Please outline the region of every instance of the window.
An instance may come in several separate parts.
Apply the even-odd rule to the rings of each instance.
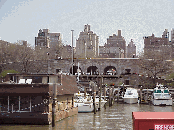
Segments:
[[[125,85],[129,85],[129,80],[125,80]]]
[[[61,70],[62,69],[56,69],[56,73],[59,73]]]

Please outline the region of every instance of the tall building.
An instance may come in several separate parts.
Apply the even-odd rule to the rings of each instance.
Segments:
[[[148,54],[149,51],[153,51],[164,52],[167,57],[167,58],[171,58],[172,56],[172,45],[170,41],[169,43],[169,34],[167,29],[165,29],[165,31],[163,33],[162,37],[155,37],[155,36],[153,33],[152,36],[148,36],[144,37],[144,53],[147,54]]]
[[[63,45],[62,48],[61,58],[66,59],[71,59],[72,57],[72,47],[69,45]]]
[[[126,42],[124,38],[124,37],[121,36],[121,30],[118,30],[118,34],[116,37],[116,34],[113,34],[113,36],[109,36],[109,38],[107,38],[107,43],[106,47],[118,47],[122,49],[123,50],[124,50],[123,54],[124,52],[124,58],[126,58]]]
[[[171,33],[171,40],[172,52],[172,58],[174,58],[174,28],[172,28]]]
[[[94,32],[90,30],[90,24],[89,26],[88,24],[84,26],[84,30],[82,33],[81,31],[79,37],[76,41],[76,52],[75,57],[80,58],[87,58],[98,57],[99,53],[98,51],[99,49],[99,37],[94,33],[92,33]]]
[[[132,39],[131,38],[131,43],[130,41],[127,47],[127,58],[135,58],[136,56],[136,47]]]
[[[99,46],[99,56],[102,58],[124,58],[124,52],[123,54],[124,50],[119,47],[107,46],[106,42],[104,46]]]
[[[61,38],[60,33],[50,33],[49,29],[43,29],[43,32],[40,28],[38,35],[38,37],[35,37],[35,47],[42,48],[42,47],[46,48],[47,47],[53,48],[58,45],[60,44]]]

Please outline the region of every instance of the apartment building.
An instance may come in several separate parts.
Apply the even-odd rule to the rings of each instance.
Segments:
[[[126,58],[126,42],[123,36],[121,36],[121,30],[118,30],[118,35],[114,34],[112,35],[114,36],[109,36],[109,38],[107,38],[107,42],[106,46],[107,48],[112,47],[118,47],[124,51],[123,54],[124,52],[124,58]]]
[[[90,24],[89,26],[88,24],[84,26],[84,30],[82,33],[81,31],[79,37],[76,41],[76,50],[75,57],[80,58],[89,58],[98,57],[99,53],[98,51],[99,47],[98,44],[99,46],[99,37],[94,33],[92,33],[94,32],[90,30]]]
[[[127,47],[127,58],[135,58],[136,56],[136,47],[133,41],[133,40],[132,38]]]

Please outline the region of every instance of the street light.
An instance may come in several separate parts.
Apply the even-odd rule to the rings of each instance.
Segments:
[[[75,30],[71,30],[72,32],[72,76],[73,74],[73,58],[74,60],[73,51],[73,31]]]
[[[48,48],[47,56],[48,54],[48,68],[47,72],[49,75],[49,67],[50,69],[49,62],[49,58],[50,52],[49,51],[50,47],[46,47]]]
[[[47,73],[49,74],[49,52],[47,52],[48,58],[48,69]]]

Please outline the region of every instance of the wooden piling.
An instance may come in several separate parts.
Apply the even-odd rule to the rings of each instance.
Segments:
[[[109,107],[111,107],[111,86],[109,86]]]
[[[72,107],[74,107],[74,97],[72,97]]]
[[[96,91],[95,86],[96,88],[95,83],[92,83],[93,89],[93,104],[94,110],[94,114],[96,114],[96,106],[95,99]]]
[[[104,88],[104,95],[103,93],[104,97],[104,100],[106,100],[106,87],[105,84],[103,90]],[[104,108],[106,109],[106,104],[105,102]],[[102,78],[103,80],[103,77]]]
[[[118,85],[117,97],[117,104],[119,101],[119,87]]]
[[[106,100],[106,87],[105,84],[103,90],[104,88],[104,100]]]
[[[56,126],[55,125],[55,107],[56,103],[55,103],[57,92],[57,87],[54,81],[53,88],[53,97],[52,110],[52,127]]]
[[[100,77],[99,84],[100,89],[99,100],[99,106],[98,111],[102,110],[101,109],[101,102],[102,90],[102,77]]]
[[[86,99],[86,87],[84,87],[84,96]]]
[[[140,88],[140,103],[142,103],[142,85]]]
[[[124,91],[125,87],[124,86],[124,82],[123,85],[123,97],[125,92]]]
[[[114,103],[114,86],[112,86],[112,97],[111,95],[112,99],[111,97],[112,103],[111,101],[112,105],[111,103],[112,107]]]
[[[55,100],[53,98],[52,109],[52,127],[56,126],[55,125]]]

